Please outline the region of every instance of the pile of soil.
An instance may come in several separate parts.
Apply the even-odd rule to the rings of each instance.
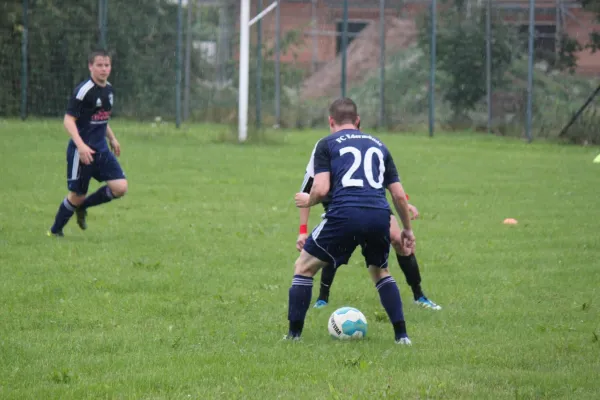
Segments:
[[[379,21],[374,21],[365,27],[356,38],[348,47],[347,56],[347,88],[362,82],[370,72],[376,71],[379,67],[381,49],[380,44],[380,26]],[[304,81],[301,88],[301,99],[308,99],[326,96],[333,96],[339,94],[341,83],[341,54],[340,54]],[[386,56],[393,54],[414,44],[417,37],[417,28],[414,21],[389,17],[385,19],[386,35],[385,50]]]

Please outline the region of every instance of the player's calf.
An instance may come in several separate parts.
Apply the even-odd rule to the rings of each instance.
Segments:
[[[288,317],[289,325],[288,338],[299,338],[302,333],[305,318],[311,301],[313,281],[313,277],[319,269],[326,265],[326,263],[309,254],[303,249],[295,264],[295,271],[291,286],[289,290]]]
[[[395,339],[397,343],[404,338],[408,338],[404,316],[402,303],[398,287],[394,279],[389,273],[386,268],[382,269],[371,265],[369,269],[371,276],[375,282],[380,298],[381,303],[386,311],[394,329]]]
[[[124,196],[127,191],[127,181],[123,179],[119,179],[121,180],[109,181],[108,180],[107,185],[101,187],[94,193],[87,197],[80,207],[81,211],[79,215],[85,218],[84,212],[87,208],[96,206],[107,203],[113,200]]]
[[[321,279],[319,296],[313,308],[321,308],[327,306],[329,301],[330,289],[334,279],[336,272],[336,268],[333,267],[333,265],[328,265],[321,270]]]
[[[57,236],[63,236],[63,229],[66,225],[74,213],[78,205],[82,202],[84,197],[83,195],[79,195],[73,192],[70,192],[60,205],[56,214],[54,223],[50,229],[50,234]]]

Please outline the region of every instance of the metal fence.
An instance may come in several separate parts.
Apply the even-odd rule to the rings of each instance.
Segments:
[[[248,105],[250,125],[257,128],[276,126],[295,127],[324,125],[327,102],[336,97],[347,95],[357,100],[365,127],[398,130],[426,130],[432,136],[436,129],[473,129],[502,134],[512,133],[529,138],[556,135],[587,100],[587,109],[573,125],[584,132],[598,122],[593,96],[600,67],[600,57],[575,47],[586,42],[589,33],[594,31],[593,16],[586,14],[576,0],[467,0],[448,2],[441,0],[280,0],[275,7],[272,0],[251,0],[251,17],[263,14],[250,28],[249,96]],[[0,5],[0,117],[61,116],[72,88],[87,75],[86,54],[96,47],[108,48],[114,55],[111,79],[118,101],[114,116],[144,120],[157,118],[176,121],[177,126],[186,121],[205,121],[236,124],[239,116],[240,0],[66,0],[50,2],[24,0]],[[578,59],[567,58],[574,45]]]

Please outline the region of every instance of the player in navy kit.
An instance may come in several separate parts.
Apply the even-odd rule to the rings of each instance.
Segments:
[[[409,344],[399,290],[387,267],[390,245],[390,220],[391,210],[386,198],[386,188],[390,191],[394,205],[399,214],[404,228],[401,233],[401,241],[406,249],[413,248],[415,239],[412,231],[407,200],[392,158],[385,145],[377,138],[362,133],[357,128],[360,121],[356,105],[351,99],[343,98],[332,103],[329,112],[329,122],[331,134],[317,142],[314,158],[314,179],[310,193],[296,193],[295,200],[298,208],[311,207],[325,200],[329,202],[323,221],[312,231],[295,263],[294,277],[289,292],[289,306],[288,311],[289,329],[286,339],[300,339],[312,293],[313,276],[322,268],[330,264],[336,268],[347,263],[356,246],[360,246],[368,269],[379,293],[381,302],[394,328],[396,344]]]
[[[434,310],[441,310],[440,306],[432,301],[425,295],[421,286],[421,277],[419,267],[415,253],[402,254],[402,245],[400,241],[401,231],[397,220],[395,216],[391,214],[390,227],[391,227],[390,234],[392,246],[395,250],[397,259],[401,269],[405,276],[407,282],[413,293],[415,304],[427,309]],[[322,269],[319,295],[314,307],[319,308],[327,306],[329,299],[330,291],[337,269],[332,265],[328,265]],[[301,251],[308,236],[308,231],[307,226],[310,213],[310,208],[300,208],[300,226],[298,238],[296,244],[296,248]],[[314,177],[314,149],[307,166],[305,175],[300,192],[310,193]],[[409,210],[411,213],[411,219],[416,219],[419,215],[417,208],[408,203]],[[322,204],[327,212],[328,201],[323,201]]]
[[[67,148],[67,184],[69,192],[59,207],[54,223],[48,233],[51,236],[64,236],[63,229],[73,214],[77,213],[77,223],[82,230],[87,228],[86,217],[88,208],[102,204],[123,196],[127,191],[127,181],[124,173],[115,156],[120,156],[120,145],[108,123],[111,115],[114,101],[114,94],[112,86],[107,80],[111,70],[111,57],[106,51],[95,51],[90,54],[88,61],[90,77],[75,88],[69,101],[64,119],[64,126],[71,138]],[[86,198],[91,178],[107,184]],[[107,137],[112,151],[108,148]]]

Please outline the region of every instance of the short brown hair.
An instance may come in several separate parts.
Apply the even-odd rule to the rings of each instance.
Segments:
[[[96,57],[107,57],[110,59],[112,59],[111,55],[108,51],[103,49],[102,49],[91,51],[88,57],[88,64],[92,65],[95,61]]]
[[[341,98],[334,101],[331,105],[329,109],[329,115],[334,121],[337,125],[341,125],[349,123],[354,124],[357,122],[358,116],[357,106],[355,102],[349,98]]]

